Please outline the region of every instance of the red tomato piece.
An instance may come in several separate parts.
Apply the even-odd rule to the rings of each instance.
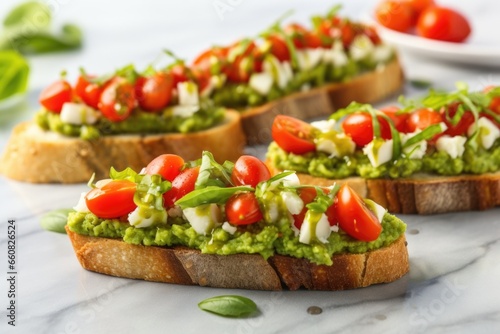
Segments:
[[[73,90],[70,84],[65,80],[58,80],[47,87],[42,91],[40,96],[39,101],[48,111],[55,113],[60,113],[64,104],[64,103],[71,102],[73,97]]]
[[[173,206],[175,202],[181,198],[188,193],[194,191],[196,181],[199,174],[199,166],[195,167],[189,168],[180,172],[180,174],[175,177],[172,182],[172,187],[170,190],[163,194],[164,202],[165,207],[168,208]]]
[[[443,121],[442,115],[440,113],[428,108],[423,108],[415,111],[410,114],[407,123],[407,128],[408,132],[414,132],[417,130],[422,130],[430,126],[430,125],[437,124]]]
[[[406,124],[410,114],[408,113],[403,113],[397,114],[400,110],[400,108],[395,106],[390,106],[382,108],[379,110],[381,111],[391,119],[396,129],[397,130],[402,133],[407,133],[407,129]]]
[[[281,115],[277,115],[272,126],[272,136],[274,140],[282,149],[290,153],[299,154],[306,154],[304,153],[315,151],[316,148],[314,142],[314,129],[310,124],[289,116]]]
[[[233,169],[231,176],[233,183],[237,186],[243,185],[247,185],[255,188],[259,182],[265,181],[270,179],[271,175],[270,171],[264,163],[256,157],[247,155],[242,155],[236,162]]]
[[[366,145],[371,142],[374,138],[373,124],[371,115],[367,113],[362,112],[359,112],[348,115],[342,123],[342,127],[345,133],[350,136],[357,146],[362,147]],[[390,129],[390,127],[387,121],[381,117],[377,117],[380,127],[381,137],[384,139],[391,139],[392,135]]]
[[[459,102],[455,102],[446,107],[442,108],[441,112],[443,120],[448,127],[443,134],[445,135],[454,136],[461,135],[465,135],[470,126],[474,123],[475,119],[473,113],[468,110],[465,111],[460,120],[457,124],[453,125],[451,122],[451,120],[455,115],[460,104]],[[445,116],[448,115],[448,117]]]
[[[88,81],[85,76],[81,75],[78,79],[77,83],[75,87],[75,91],[76,95],[80,97],[84,103],[93,108],[98,110],[98,105],[100,97],[105,86],[99,84]]]
[[[171,73],[158,72],[149,77],[139,77],[135,86],[135,93],[140,107],[146,111],[159,111],[166,107],[170,101],[172,96],[173,82],[173,77]]]
[[[263,216],[261,211],[256,197],[254,193],[250,192],[245,192],[243,193],[238,193],[230,197],[225,206],[225,213],[229,223],[236,225],[247,225],[255,223],[263,219]]]
[[[450,42],[455,42],[457,43],[465,41],[471,32],[471,28],[469,22],[461,13],[449,8],[437,6],[431,6],[422,12],[417,23],[417,33],[421,36],[426,38]]]
[[[274,55],[280,62],[290,61],[291,58],[289,49],[283,37],[280,36],[276,34],[275,35],[271,35],[266,38],[267,41],[271,44],[270,53]]]
[[[375,16],[378,22],[387,28],[401,32],[407,32],[414,24],[414,11],[412,7],[409,3],[403,1],[393,0],[387,0],[382,2],[375,8]]]
[[[346,184],[342,185],[337,194],[334,202],[336,219],[338,219],[339,227],[352,237],[362,241],[372,241],[377,239],[382,230],[382,226],[375,214],[367,207],[363,200],[351,187]]]
[[[123,78],[118,77],[111,80],[105,87],[100,97],[98,106],[103,115],[111,121],[116,122],[123,121],[129,116],[136,104],[135,89],[134,85]]]
[[[114,180],[107,183],[100,188],[94,188],[85,196],[86,204],[89,210],[98,217],[107,219],[118,218],[126,215],[132,212],[137,207],[133,199],[136,189],[136,183],[126,180]]]
[[[170,154],[164,154],[159,156],[154,159],[147,165],[146,170],[146,174],[150,175],[154,174],[158,174],[162,176],[162,178],[171,182],[179,175],[184,164],[184,159],[178,155]]]
[[[178,83],[188,81],[189,79],[189,69],[182,63],[178,63],[170,67],[168,71],[172,74],[173,80],[173,87],[176,88]]]

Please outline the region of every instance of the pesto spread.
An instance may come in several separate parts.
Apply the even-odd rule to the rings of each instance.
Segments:
[[[347,185],[323,189],[300,184],[296,175],[291,172],[282,173],[271,178],[260,160],[260,173],[244,174],[248,166],[255,168],[256,158],[244,156],[234,164],[229,162],[218,164],[209,152],[204,152],[201,160],[187,163],[178,171],[171,154],[158,157],[139,174],[130,169],[119,172],[112,169],[110,175],[111,179],[97,182],[88,193],[84,193],[68,220],[68,228],[75,233],[97,237],[116,238],[131,244],[162,247],[185,246],[210,254],[228,255],[241,253],[261,255],[265,258],[278,254],[307,259],[318,264],[332,265],[332,255],[347,253],[362,253],[388,246],[403,235],[406,225],[400,220],[372,201],[351,198],[370,212],[369,219],[360,218],[353,232],[353,221],[339,216],[332,211],[350,208],[353,202],[334,202],[338,192],[351,190]],[[176,197],[180,191],[183,196]]]
[[[212,127],[220,123],[224,118],[224,109],[212,107],[208,109],[203,109],[198,111],[189,117],[173,115],[172,110],[168,108],[160,113],[154,113],[136,110],[126,119],[120,122],[113,122],[105,118],[101,118],[95,124],[70,124],[61,120],[60,114],[52,113],[45,109],[41,109],[35,116],[35,120],[39,127],[45,130],[55,132],[72,137],[79,137],[83,139],[89,140],[101,137],[106,135],[129,134],[149,134],[172,133],[189,133],[204,130]]]

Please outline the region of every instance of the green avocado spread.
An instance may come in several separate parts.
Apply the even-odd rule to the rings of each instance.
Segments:
[[[490,149],[477,148],[476,151],[466,145],[464,153],[461,157],[452,158],[445,152],[437,151],[424,155],[422,159],[412,159],[402,156],[397,159],[375,167],[370,163],[366,155],[359,151],[351,155],[340,157],[330,157],[329,153],[319,152],[312,152],[301,155],[286,152],[274,142],[270,144],[266,158],[275,167],[282,170],[294,170],[301,173],[309,174],[313,176],[331,179],[338,179],[356,176],[360,176],[364,178],[399,178],[408,177],[416,173],[425,173],[441,175],[478,174],[497,172],[500,168],[500,138],[493,145]]]
[[[129,134],[148,134],[171,133],[187,133],[199,131],[209,128],[221,122],[224,118],[224,108],[209,107],[201,109],[189,117],[184,117],[173,115],[171,108],[167,108],[163,112],[157,113],[146,112],[139,110],[135,110],[125,121],[114,122],[102,117],[95,123],[91,125],[86,124],[80,125],[71,124],[63,122],[58,114],[42,109],[35,115],[35,120],[39,127],[45,130],[55,132],[72,137],[78,137],[88,140],[95,139],[106,135]]]
[[[314,263],[332,265],[331,255],[346,253],[362,253],[388,246],[396,240],[404,233],[406,226],[402,221],[390,214],[385,214],[382,223],[383,230],[380,235],[375,241],[369,242],[359,241],[350,237],[342,231],[331,233],[328,239],[328,243],[317,242],[309,244],[300,243],[289,222],[283,221],[277,224],[267,224],[263,222],[246,226],[237,230],[234,234],[230,234],[221,227],[216,227],[211,235],[199,235],[190,224],[178,218],[169,219],[168,223],[145,228],[138,228],[117,219],[101,219],[91,213],[74,212],[69,214],[68,223],[69,229],[74,232],[80,234],[99,237],[118,238],[130,244],[153,246],[173,246],[180,245],[198,249],[203,253],[225,255],[241,253],[254,254],[259,253],[266,259],[274,254],[288,255],[298,258],[307,258]]]

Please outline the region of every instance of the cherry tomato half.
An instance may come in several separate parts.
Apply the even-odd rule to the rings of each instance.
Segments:
[[[289,116],[282,115],[278,115],[274,120],[272,127],[272,137],[281,148],[287,152],[298,154],[303,154],[309,152],[315,151],[316,148],[314,142],[314,129],[310,124]]]
[[[157,174],[162,175],[163,179],[167,180],[171,182],[180,174],[182,166],[184,165],[184,159],[178,155],[170,154],[164,154],[159,156],[154,159],[147,165],[146,170],[146,174],[152,175],[153,174]]]
[[[168,208],[173,206],[175,202],[181,198],[188,193],[194,190],[196,181],[199,174],[199,166],[195,167],[189,168],[180,172],[180,174],[175,177],[172,182],[172,187],[170,190],[163,194],[164,202],[165,207]]]
[[[85,196],[87,208],[98,217],[107,219],[123,217],[133,211],[136,207],[133,199],[136,189],[136,183],[126,180],[114,180],[107,183],[100,188],[94,188]]]
[[[446,107],[441,110],[443,120],[448,127],[443,134],[451,136],[464,135],[466,134],[470,126],[474,123],[475,119],[473,113],[470,111],[466,110],[457,124],[453,125],[450,120],[454,117],[461,103],[455,102]]]
[[[432,6],[424,10],[419,17],[417,24],[417,32],[420,36],[431,39],[452,42],[463,42],[471,34],[471,28],[469,22],[461,13],[449,8],[437,6]]]
[[[409,3],[403,1],[393,0],[386,0],[388,1],[383,1],[376,7],[375,12],[375,16],[378,22],[387,28],[401,32],[407,32],[414,24],[415,20],[414,11],[412,7]]]
[[[382,227],[378,219],[373,212],[369,210],[363,200],[351,187],[344,183],[339,190],[334,201],[335,213],[340,228],[353,238],[363,241],[371,241],[376,240],[382,231]]]
[[[149,77],[139,77],[137,81],[136,80],[135,92],[139,105],[144,111],[159,111],[166,107],[170,101],[172,96],[173,82],[173,78],[172,74],[163,72],[158,72]]]
[[[93,108],[98,110],[98,105],[100,97],[104,88],[104,85],[102,85],[88,81],[85,76],[81,75],[78,79],[77,83],[75,87],[75,91],[76,95],[80,97],[84,103]]]
[[[236,162],[233,169],[231,176],[234,185],[238,186],[243,185],[247,185],[255,188],[259,182],[268,180],[271,176],[270,172],[266,165],[260,160],[256,157],[247,155],[242,155]]]
[[[123,78],[118,77],[111,80],[105,87],[100,97],[98,105],[99,109],[105,117],[114,122],[124,121],[129,116],[136,104],[135,91],[134,85]]]
[[[367,113],[362,112],[359,112],[348,115],[342,123],[342,127],[345,133],[350,136],[357,146],[362,147],[366,145],[371,142],[374,138],[373,124],[371,115]],[[384,139],[391,139],[392,135],[390,129],[390,127],[387,121],[381,117],[377,117],[380,127],[381,137]]]
[[[408,113],[403,113],[397,114],[400,110],[400,108],[395,106],[390,106],[382,108],[379,110],[381,111],[391,119],[396,129],[397,130],[402,133],[407,133],[407,129],[406,124],[410,114]]]
[[[422,130],[430,126],[430,125],[437,124],[443,121],[442,115],[438,112],[435,112],[434,110],[426,108],[422,108],[412,112],[409,117],[407,121],[407,128],[408,132],[414,132],[417,130]]]
[[[261,211],[256,197],[254,193],[250,192],[245,192],[243,193],[238,193],[230,197],[225,206],[225,212],[228,222],[234,225],[247,225],[255,223],[263,219],[263,216]]]
[[[266,38],[266,39],[270,44],[271,45],[270,49],[270,53],[276,57],[280,62],[290,61],[291,58],[289,49],[283,37],[280,36],[276,34],[275,35],[271,35]]]
[[[47,87],[42,91],[40,96],[39,101],[46,109],[54,113],[60,113],[64,104],[72,101],[73,90],[70,84],[65,80],[58,80]]]

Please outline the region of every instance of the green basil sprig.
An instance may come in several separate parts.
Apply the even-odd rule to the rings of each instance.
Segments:
[[[251,187],[244,186],[232,187],[226,187],[208,186],[208,187],[197,189],[187,194],[175,202],[175,204],[180,206],[183,209],[192,207],[196,207],[201,205],[213,203],[218,204],[223,204],[234,194],[238,192],[247,191],[251,191],[255,190]]]
[[[27,62],[18,52],[11,50],[4,51],[0,51],[0,101],[6,99],[15,95],[24,93],[27,89],[29,73],[30,70]]]
[[[233,184],[231,178],[231,172],[234,166],[232,162],[227,161],[222,165],[216,162],[212,154],[212,153],[205,151],[202,154],[201,164],[200,167],[199,174],[195,183],[195,189],[198,189],[210,186],[221,187],[232,186]]]
[[[306,207],[310,210],[317,213],[325,213],[328,209],[333,203],[335,197],[340,188],[336,183],[331,189],[328,194],[325,194],[323,190],[319,187],[315,187],[316,189],[316,196],[313,201],[307,204]]]
[[[0,50],[5,49],[15,49],[22,53],[43,53],[72,50],[80,47],[82,43],[82,32],[78,26],[71,24],[67,24],[63,25],[60,32],[56,34],[51,33],[50,28],[52,21],[52,17],[50,9],[47,5],[39,1],[28,1],[17,6],[9,12],[3,21],[3,36],[0,37]]]
[[[65,226],[67,223],[69,213],[74,212],[74,209],[57,209],[59,210],[54,210],[43,215],[40,222],[41,227],[49,231],[60,233],[66,233]]]
[[[249,298],[236,295],[222,295],[202,300],[198,305],[200,309],[219,315],[227,317],[244,317],[249,315],[257,311],[257,305]]]

